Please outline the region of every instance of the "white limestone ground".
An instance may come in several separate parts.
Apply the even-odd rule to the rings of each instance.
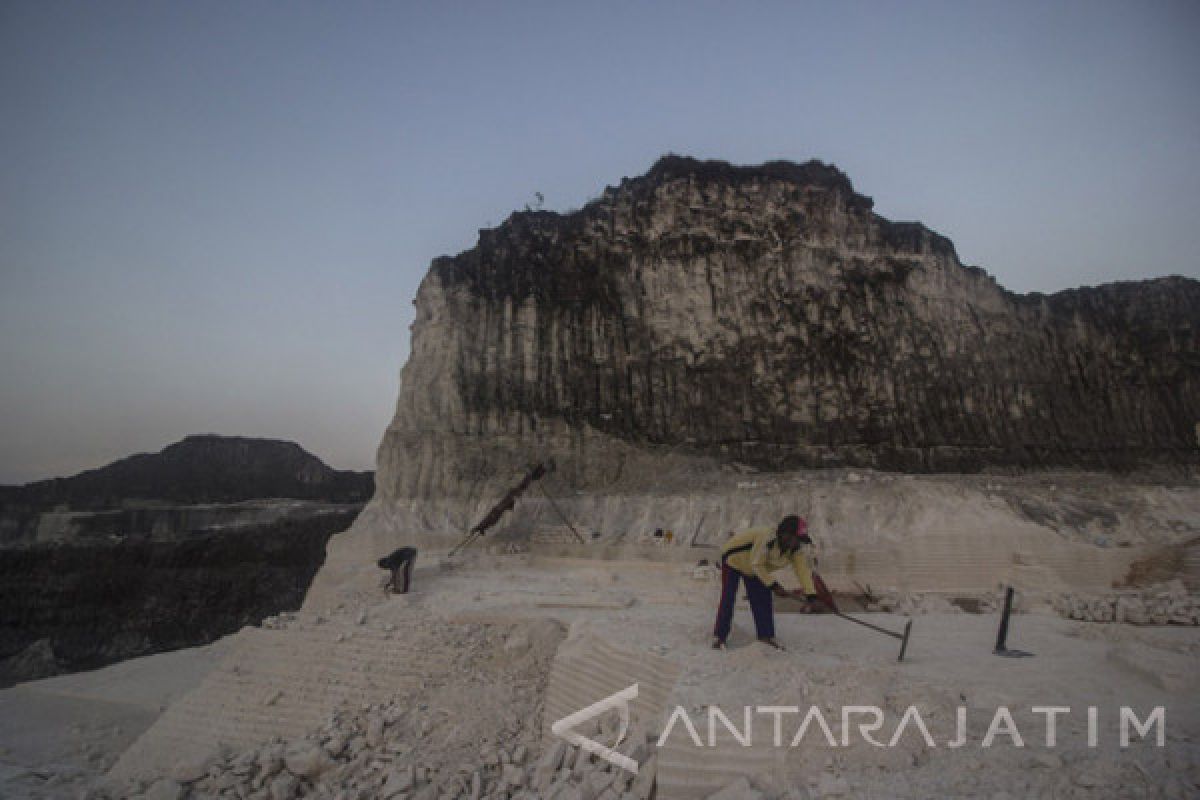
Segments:
[[[156,721],[162,711],[196,686],[229,650],[229,639],[209,645],[139,658],[94,671],[39,680],[0,691],[0,797],[76,797],[105,773],[130,744]]]
[[[897,630],[915,614],[909,657],[896,664],[897,642],[834,617],[779,613],[779,636],[790,649],[783,654],[754,643],[748,608],[739,606],[730,652],[708,648],[717,590],[715,570],[695,565],[714,558],[715,527],[696,545],[652,546],[644,534],[600,537],[580,546],[537,537],[523,543],[514,524],[448,563],[445,537],[402,538],[361,524],[331,540],[329,558],[300,611],[245,630],[196,657],[142,659],[92,674],[86,701],[65,705],[49,680],[0,694],[47,741],[77,722],[83,731],[123,730],[105,743],[32,757],[19,748],[30,736],[19,722],[0,728],[1,761],[29,770],[10,776],[5,796],[73,797],[123,750],[95,795],[165,797],[529,798],[592,799],[704,797],[721,790],[723,797],[1188,797],[1200,791],[1200,682],[1200,628],[1195,626],[1194,544],[1200,493],[1191,488],[1059,482],[1057,508],[1020,478],[910,478],[855,474],[753,478],[719,524],[765,523],[792,502],[810,516],[820,548],[821,570],[837,590],[869,584],[877,599],[867,619]],[[660,750],[654,741],[675,705],[686,709],[707,744],[707,708],[717,706],[741,729],[743,706],[817,706],[838,735],[842,706],[878,706],[886,716],[878,738],[889,740],[908,706],[918,708],[935,746],[910,728],[893,748],[877,748],[859,738],[833,748],[813,729],[797,747],[774,747],[770,717],[754,716],[753,747],[743,747],[720,726],[711,747],[696,748],[678,726]],[[557,744],[547,730],[553,719],[637,682],[633,736],[622,746],[643,764],[636,778]],[[374,558],[405,541],[422,547],[410,596],[385,595]],[[1119,708],[1130,705],[1142,720],[1157,705],[1165,709],[1164,747],[1141,741],[1119,748]],[[1002,580],[1020,589],[1009,645],[1037,653],[1031,660],[992,656]],[[999,705],[1010,707],[1025,747],[1002,735],[990,749],[981,743]],[[1045,722],[1033,706],[1068,706],[1054,748],[1045,747]],[[951,749],[958,707],[967,709],[967,745]],[[1099,708],[1099,746],[1087,747],[1087,706]],[[1143,588],[1113,590],[1114,579],[1139,573]],[[783,744],[791,744],[799,719],[781,719]],[[949,601],[965,597],[985,614],[966,614]],[[129,701],[131,684],[151,700]],[[1039,506],[1017,514],[1013,499]],[[104,676],[140,674],[137,683]],[[1106,496],[1122,513],[1105,514]],[[153,694],[160,680],[175,693]]]
[[[991,655],[997,614],[933,613],[916,616],[908,659],[896,665],[897,642],[830,616],[779,613],[779,638],[790,647],[784,654],[753,643],[748,608],[739,608],[730,652],[707,647],[717,586],[710,572],[680,563],[624,563],[473,553],[450,569],[437,566],[438,554],[425,551],[412,596],[391,598],[377,590],[378,571],[364,570],[333,594],[342,600],[273,621],[268,628],[240,633],[194,691],[176,702],[117,763],[108,786],[113,797],[143,789],[147,797],[606,797],[703,797],[733,783],[732,796],[809,797],[1186,797],[1197,792],[1200,731],[1200,629],[1191,626],[1141,627],[1065,620],[1050,608],[1014,617],[1009,645],[1036,652],[1034,659],[1004,659]],[[717,705],[740,727],[742,705],[819,706],[839,736],[838,708],[850,705],[879,706],[887,716],[879,738],[890,739],[904,708],[917,706],[937,745],[931,748],[912,730],[893,748],[876,748],[856,738],[848,747],[830,747],[814,730],[799,747],[773,747],[770,717],[757,717],[754,747],[744,748],[719,726],[716,747],[696,749],[678,727],[656,753],[653,740],[625,744],[643,758],[642,780],[557,746],[545,730],[559,708],[542,715],[542,705],[577,706],[636,681],[642,688],[634,736],[660,731],[668,709],[683,706],[707,743],[707,706]],[[1165,747],[1138,741],[1123,752],[1118,746],[1118,706],[1129,705],[1143,718],[1156,705],[1166,708]],[[998,705],[1009,706],[1026,746],[1018,748],[1003,734],[986,750],[980,743]],[[1045,720],[1029,711],[1039,705],[1072,707],[1059,721],[1057,747],[1045,748]],[[23,796],[78,797],[80,782],[36,785],[36,779],[22,783]],[[958,706],[967,708],[968,745],[948,749]],[[1088,749],[1086,708],[1099,707],[1099,747]],[[877,612],[870,620],[898,630],[904,618]],[[278,636],[290,643],[275,654],[258,639]],[[789,745],[799,718],[783,719],[784,743]],[[155,664],[143,658],[129,665],[148,675]],[[410,680],[382,669],[389,656]],[[569,646],[558,647],[563,630],[550,619],[569,628]]]

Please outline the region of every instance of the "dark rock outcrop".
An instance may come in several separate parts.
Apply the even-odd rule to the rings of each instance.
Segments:
[[[353,523],[373,488],[373,473],[335,471],[292,442],[207,435],[188,437],[156,454],[136,455],[75,476],[0,489],[0,684],[100,666],[134,656],[206,643],[277,612],[297,608],[324,558],[327,540]]]
[[[135,656],[207,643],[278,612],[298,608],[312,579],[323,562],[329,536],[350,526],[360,507],[354,506],[261,525],[210,531],[170,539],[126,538],[115,541],[69,541],[0,549],[0,686],[52,674],[94,668]]]
[[[66,541],[82,544],[90,542],[107,542],[121,539],[150,538],[165,540],[233,529],[251,530],[255,527],[272,524],[287,519],[295,520],[321,514],[361,508],[361,503],[335,504],[290,500],[265,499],[221,504],[175,505],[143,505],[144,501],[132,501],[134,507],[102,509],[91,511],[0,512],[0,547]]]
[[[263,498],[289,498],[339,503],[364,503],[373,492],[373,473],[334,470],[293,442],[265,439],[195,434],[152,454],[138,454],[74,476],[34,482],[20,487],[0,487],[0,507],[14,512],[46,510],[59,507],[75,510],[113,509],[140,503],[176,504],[230,503]]]
[[[668,453],[771,470],[842,465],[915,472],[1063,466],[1111,470],[1198,463],[1197,422],[1200,418],[1200,282],[1176,277],[1025,296],[1006,291],[981,269],[961,265],[950,241],[917,223],[896,223],[879,216],[838,169],[816,162],[741,167],[668,155],[642,177],[624,180],[576,213],[518,212],[496,229],[481,230],[476,248],[434,261],[416,297],[417,312],[396,415],[380,447],[375,511],[406,510],[429,498],[490,496],[527,462],[553,456],[574,488],[600,491],[623,476],[638,453]]]

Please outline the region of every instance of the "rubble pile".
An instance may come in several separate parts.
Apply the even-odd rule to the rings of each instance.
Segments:
[[[225,748],[198,758],[179,760],[163,773],[132,786],[97,787],[94,798],[143,797],[147,800],[220,797],[284,800],[297,797],[340,798],[493,798],[535,795],[523,791],[532,786],[541,762],[530,758],[541,739],[543,699],[551,661],[563,634],[560,624],[544,620],[514,625],[442,622],[441,638],[447,650],[444,670],[424,674],[419,685],[380,702],[337,708],[319,728],[292,739],[277,737],[257,748]],[[271,626],[289,627],[295,614],[271,619]],[[567,768],[583,775],[586,763],[574,757]],[[417,627],[407,626],[404,633],[418,636]]]
[[[559,800],[648,800],[654,785],[656,762],[652,742],[641,728],[633,729],[616,750],[640,762],[636,775],[558,740],[537,758],[532,747],[537,732],[530,718],[498,743],[477,744],[467,758],[460,752],[457,763],[426,753],[400,732],[407,727],[423,738],[438,740],[411,710],[392,702],[369,707],[358,714],[336,714],[322,729],[294,742],[275,740],[258,749],[237,753],[221,753],[203,761],[176,764],[171,774],[142,787],[139,797],[148,800],[182,800],[186,798],[235,797],[256,800],[288,800],[299,797],[336,798],[380,798],[384,800],[436,800],[440,798],[468,798],[472,800],[531,800],[544,797]],[[475,730],[454,730],[451,734],[475,741]]]
[[[884,591],[867,603],[867,610],[873,612],[886,612],[910,616],[930,614],[959,613],[963,610],[943,595],[932,593],[907,593],[895,591]],[[996,603],[990,598],[981,598],[979,602],[978,612],[983,613],[996,610]]]
[[[642,730],[635,729],[616,750],[638,761],[639,769],[637,775],[597,758],[581,749],[559,741],[546,750],[530,772],[528,781],[529,793],[523,796],[566,800],[647,800],[653,791],[658,757],[653,753],[654,745]]]
[[[1064,617],[1080,621],[1126,623],[1136,625],[1200,625],[1200,594],[1190,593],[1181,580],[1172,581],[1137,590],[1124,590],[1101,594],[1064,593],[1054,596],[1053,603],[1055,610]]]

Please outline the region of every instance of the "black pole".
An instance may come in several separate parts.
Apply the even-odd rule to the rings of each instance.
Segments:
[[[910,617],[905,626],[900,653],[899,652],[898,661],[902,662],[906,653],[907,648],[912,625],[912,620]]]
[[[1004,606],[994,652],[1002,652],[1007,651],[1006,642],[1014,592],[1013,588],[1009,586],[1006,591]]]

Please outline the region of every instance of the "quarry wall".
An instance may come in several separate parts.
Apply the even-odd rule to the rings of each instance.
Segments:
[[[728,472],[766,473],[852,467],[906,473],[1067,468],[1116,472],[1165,467],[1187,476],[1200,460],[1200,282],[1176,277],[1025,296],[1006,291],[981,269],[961,265],[951,241],[918,224],[889,222],[836,168],[816,162],[741,167],[668,155],[643,176],[624,180],[575,213],[523,212],[480,234],[475,248],[434,261],[418,292],[410,358],[403,371],[396,411],[378,450],[377,490],[362,524],[399,533],[465,531],[534,461],[554,459],[559,496],[685,497],[693,486],[735,485]]]
[[[299,607],[312,580],[324,560],[326,545],[332,534],[346,529],[358,513],[357,507],[328,513],[163,539],[81,540],[0,548],[0,685],[81,669],[90,669],[140,655],[207,643],[278,612]]]

